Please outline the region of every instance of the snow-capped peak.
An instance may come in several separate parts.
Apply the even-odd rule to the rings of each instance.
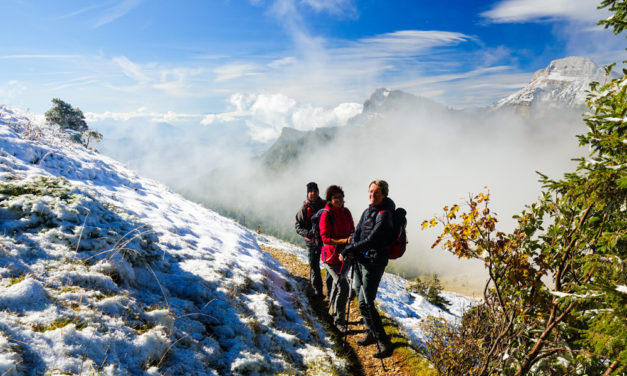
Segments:
[[[569,57],[552,61],[546,68],[539,70],[534,74],[530,83],[517,92],[497,102],[492,108],[494,110],[502,108],[512,108],[518,111],[529,111],[531,107],[538,106],[576,108],[585,106],[585,102],[590,81],[604,82],[606,78],[605,71],[589,59],[582,57]]]

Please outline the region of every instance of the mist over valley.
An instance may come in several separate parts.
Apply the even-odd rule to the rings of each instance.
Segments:
[[[401,262],[392,262],[389,269],[408,277],[436,273],[446,281],[455,279],[458,287],[478,291],[485,280],[484,266],[460,260],[442,250],[429,248],[438,234],[432,230],[420,231],[421,221],[440,214],[443,206],[463,202],[471,195],[488,189],[492,195],[492,210],[497,213],[501,230],[510,231],[515,223],[511,217],[535,200],[540,187],[536,170],[550,177],[558,177],[575,166],[571,158],[587,155],[578,145],[575,136],[584,130],[583,120],[585,89],[590,81],[602,79],[601,69],[589,60],[581,58],[569,58],[553,62],[547,69],[539,71],[525,88],[488,107],[465,110],[454,109],[429,99],[398,90],[378,89],[362,104],[339,105],[323,115],[323,110],[310,111],[309,121],[324,119],[306,130],[295,129],[308,118],[296,114],[307,105],[274,108],[275,112],[263,114],[272,129],[281,129],[277,138],[260,137],[259,116],[244,120],[183,127],[164,124],[115,127],[116,136],[106,136],[100,148],[102,152],[125,162],[145,175],[158,179],[188,197],[233,218],[253,229],[258,229],[297,243],[302,242],[293,231],[294,216],[305,197],[305,183],[316,180],[323,196],[327,185],[338,184],[345,189],[347,206],[357,221],[367,205],[367,185],[373,179],[386,179],[390,185],[390,197],[408,212],[408,252]],[[341,107],[350,109],[351,117],[329,115]]]

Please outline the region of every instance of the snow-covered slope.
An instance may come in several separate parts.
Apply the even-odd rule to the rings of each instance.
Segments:
[[[56,128],[40,124],[8,108],[0,107],[0,350],[0,375],[81,374],[127,375],[332,374],[345,374],[346,363],[333,353],[331,341],[322,324],[312,316],[301,288],[278,263],[260,249],[259,241],[303,255],[305,250],[253,233],[234,222],[183,198],[159,183],[136,175],[118,162],[65,140]],[[435,308],[419,296],[406,292],[407,281],[394,276],[385,276],[380,293],[380,307],[402,324],[416,345],[421,341],[420,321],[430,313],[453,321],[469,299],[447,295],[454,304],[450,314]]]
[[[304,295],[292,293],[296,288],[282,267],[260,249],[253,234],[239,225],[177,195],[159,183],[139,177],[115,161],[76,145],[65,142],[54,134],[54,129],[39,125],[3,107],[0,112],[0,334],[0,375],[40,375],[46,372],[119,375],[127,374],[210,375],[319,371],[323,374],[342,369],[345,365],[332,353],[324,328],[309,315]]]

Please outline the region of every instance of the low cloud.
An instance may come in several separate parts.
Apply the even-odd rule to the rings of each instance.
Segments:
[[[26,92],[27,88],[25,85],[16,80],[10,80],[5,84],[0,86],[0,102],[5,103],[11,103],[12,99],[17,97]]]
[[[304,131],[316,129],[321,127],[342,126],[346,124],[349,119],[361,112],[363,105],[356,103],[343,103],[332,108],[327,108],[301,103],[283,94],[243,94],[239,93],[231,96],[229,102],[232,111],[216,114],[210,114],[205,116],[201,123],[207,125],[220,123],[245,122],[250,137],[255,141],[262,142],[274,141],[280,135],[282,128],[289,127]]]
[[[85,117],[87,122],[98,122],[107,120],[122,121],[126,121],[136,119],[148,119],[153,122],[159,122],[174,123],[191,119],[199,119],[203,116],[198,114],[177,113],[173,111],[169,111],[161,113],[148,111],[144,106],[135,111],[127,112],[106,112],[100,113],[86,112]]]

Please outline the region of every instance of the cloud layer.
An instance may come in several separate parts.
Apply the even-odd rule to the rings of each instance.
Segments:
[[[254,141],[265,142],[273,141],[280,135],[282,128],[289,127],[304,131],[313,130],[321,127],[344,126],[350,118],[361,112],[363,105],[356,103],[342,103],[330,109],[306,104],[299,103],[295,100],[282,94],[244,94],[238,93],[231,96],[229,101],[232,111],[222,113],[205,115],[201,123],[205,125],[212,125],[220,123],[244,122],[247,126],[249,135]]]

